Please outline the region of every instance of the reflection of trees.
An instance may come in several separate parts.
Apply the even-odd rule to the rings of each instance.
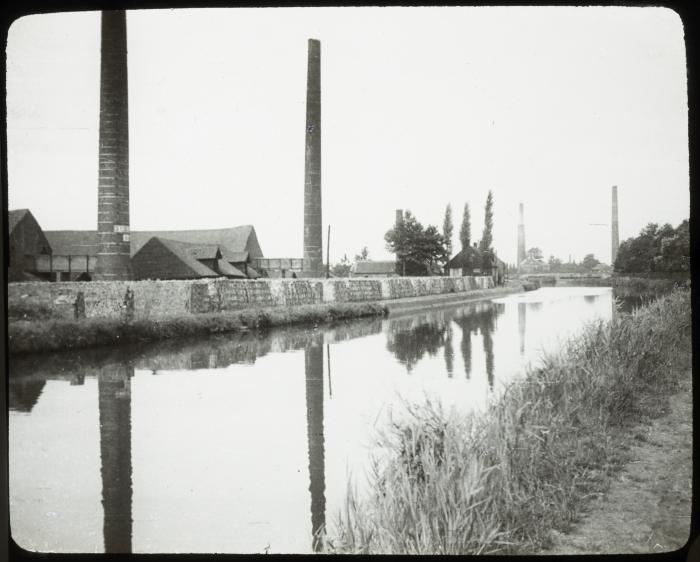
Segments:
[[[323,382],[323,337],[318,337],[305,348],[305,373],[308,449],[311,501],[312,543],[314,551],[319,551],[322,545],[321,535],[324,531],[325,523],[325,475],[323,411],[323,401],[324,395]]]
[[[122,363],[117,363],[100,368],[98,375],[98,387],[102,491],[104,515],[104,523],[103,527],[105,553],[115,552],[130,553],[132,546],[132,477],[131,454],[131,380],[134,368]]]
[[[452,331],[451,322],[446,325],[445,341],[444,346],[444,356],[447,373],[449,378],[453,378],[453,366],[454,352],[452,344],[452,338],[453,334]]]
[[[9,409],[21,412],[30,412],[38,400],[45,384],[45,380],[38,380],[34,379],[24,380],[15,380],[11,378],[8,385],[8,395]]]
[[[492,334],[495,330],[497,316],[503,313],[505,305],[501,303],[481,302],[461,310],[459,315],[454,316],[453,320],[462,329],[462,337],[461,350],[467,378],[470,377],[472,365],[471,335],[478,330],[481,334],[486,361],[486,371],[489,384],[493,386],[494,372],[494,358]]]
[[[402,363],[406,365],[407,371],[411,372],[416,363],[427,353],[433,357],[445,343],[446,326],[443,322],[439,324],[427,323],[414,326],[409,328],[388,333],[387,349],[394,354],[397,359]]]

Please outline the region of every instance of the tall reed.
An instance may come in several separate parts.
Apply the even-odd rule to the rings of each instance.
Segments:
[[[688,371],[690,355],[690,298],[688,289],[678,289],[629,315],[621,315],[608,322],[593,322],[559,351],[544,357],[542,363],[506,389],[502,397],[481,416],[460,416],[431,402],[406,408],[407,415],[379,436],[384,458],[375,463],[368,494],[358,494],[349,483],[345,509],[336,517],[325,538],[326,551],[338,553],[445,554],[512,553],[536,552],[549,544],[550,530],[566,531],[579,516],[589,497],[606,491],[610,475],[626,461],[625,426],[655,412],[654,406],[674,389],[681,374]]]

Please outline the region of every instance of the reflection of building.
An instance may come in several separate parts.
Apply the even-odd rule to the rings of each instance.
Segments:
[[[325,523],[325,462],[323,416],[323,401],[324,397],[323,374],[323,343],[322,338],[318,338],[308,344],[305,350],[305,371],[308,450],[311,500],[312,542],[314,551],[319,551],[322,546],[321,536],[324,531]]]
[[[98,381],[102,491],[104,514],[104,540],[105,552],[130,553],[132,548],[132,485],[131,444],[131,378],[133,374],[133,368],[121,363],[101,367],[98,373]]]
[[[30,412],[37,402],[45,384],[45,380],[29,379],[21,379],[17,380],[13,377],[11,377],[8,384],[8,404],[10,410],[22,412]]]

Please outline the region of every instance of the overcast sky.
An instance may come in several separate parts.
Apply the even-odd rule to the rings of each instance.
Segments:
[[[591,253],[609,263],[611,185],[619,186],[620,240],[633,236],[648,222],[677,224],[689,215],[686,65],[681,19],[664,8],[486,8],[339,8],[152,10],[127,12],[129,83],[131,226],[132,230],[210,228],[254,224],[265,256],[302,257],[303,234],[304,140],[307,38],[319,38],[322,49],[322,149],[324,260],[327,224],[331,224],[331,262],[368,246],[371,259],[388,259],[383,234],[392,226],[397,208],[410,209],[422,223],[441,226],[446,204],[453,204],[456,247],[464,202],[472,209],[472,239],[480,238],[487,190],[494,193],[494,248],[505,261],[515,262],[517,244],[517,206],[525,204],[526,243],[565,260]],[[7,45],[8,208],[29,208],[44,229],[96,229],[97,203],[100,13],[86,12],[27,16],[12,24]]]

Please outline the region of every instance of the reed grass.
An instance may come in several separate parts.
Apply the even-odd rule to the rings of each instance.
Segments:
[[[506,388],[503,395],[481,415],[460,416],[433,403],[406,407],[407,415],[378,437],[384,456],[374,464],[368,494],[358,494],[350,483],[344,508],[329,527],[324,540],[327,553],[436,554],[535,553],[549,546],[550,530],[566,532],[580,516],[590,497],[606,492],[612,474],[627,461],[627,444],[633,437],[624,431],[630,423],[658,414],[665,397],[675,389],[682,373],[688,373],[690,358],[690,295],[688,289],[677,289],[628,315],[589,325],[557,353],[545,356],[540,365]]]
[[[20,354],[109,345],[120,343],[137,343],[172,338],[181,338],[221,333],[257,330],[262,331],[278,326],[297,324],[317,324],[367,316],[383,316],[387,314],[386,306],[375,302],[307,305],[289,307],[250,309],[225,313],[217,313],[177,316],[157,320],[139,319],[129,321],[117,319],[91,318],[79,320],[52,319],[50,315],[28,319],[24,316],[10,315],[8,326],[9,350],[11,354]]]

